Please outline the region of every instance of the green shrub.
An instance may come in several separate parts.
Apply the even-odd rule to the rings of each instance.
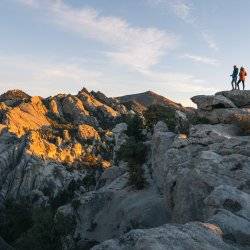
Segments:
[[[71,202],[71,206],[76,210],[77,209],[81,206],[81,201],[78,199],[73,199]]]
[[[97,185],[96,184],[95,172],[90,172],[83,178],[83,182],[84,186],[87,190],[90,190],[90,187]]]
[[[53,209],[48,208],[37,208],[33,209],[32,218],[33,223],[32,227],[21,236],[13,245],[16,249],[21,250],[61,250],[62,248],[61,239],[69,234],[73,233],[75,227],[75,223],[74,219],[68,216],[64,216],[63,214],[59,213],[55,217]]]
[[[135,186],[139,191],[139,189],[143,189],[146,185],[146,180],[144,176],[144,171],[142,165],[145,163],[146,159],[147,151],[147,147],[144,143],[140,141],[138,142],[134,137],[130,137],[125,144],[122,145],[117,153],[117,160],[122,160],[128,162],[129,180],[129,184]]]
[[[61,191],[53,198],[51,196],[51,202],[50,200],[51,206],[51,208],[55,211],[61,206],[62,206],[68,203],[74,197],[74,193],[82,184],[82,183],[79,179],[79,181],[72,180],[69,184],[67,188]]]
[[[159,105],[151,105],[143,114],[145,118],[146,122],[146,126],[151,130],[152,130],[154,126],[158,121],[162,121],[165,122],[170,130],[174,131],[176,125],[175,116],[175,110],[171,108]]]
[[[54,226],[56,234],[60,236],[61,237],[63,237],[73,233],[75,228],[76,223],[75,219],[71,216],[68,215],[66,216],[63,214],[59,212],[57,212],[56,216],[54,222],[55,220]],[[79,203],[78,203],[80,207],[80,201],[78,200]],[[76,199],[75,200],[76,202]]]
[[[147,150],[146,148],[147,148],[143,142],[137,142],[134,137],[132,137],[128,139],[125,144],[121,145],[121,146],[118,152],[117,151],[117,156],[116,156],[118,160],[122,160],[128,162],[135,162],[139,164],[143,164],[145,162]]]
[[[25,232],[31,227],[33,223],[32,218],[32,211],[31,206],[28,202],[24,201],[22,202],[11,200],[7,200],[4,205],[4,208],[1,209],[0,214],[0,233],[1,237],[3,237],[5,241],[11,244],[13,242],[21,236],[23,232]]]
[[[129,163],[128,161],[129,175],[129,184],[132,185],[133,185],[139,190],[144,188],[146,184],[146,180],[144,176],[144,171],[140,164],[139,164],[135,162],[130,161]]]
[[[134,186],[138,189],[144,188],[146,184],[146,180],[144,176],[144,171],[142,165],[146,162],[147,146],[143,142],[145,141],[146,137],[142,131],[146,128],[145,126],[143,118],[137,115],[128,115],[125,120],[128,126],[126,133],[128,137],[127,141],[121,146],[116,155],[115,162],[122,160],[128,163],[129,179],[129,184]]]
[[[33,212],[33,217],[32,215],[33,222],[33,226],[18,239],[14,245],[15,248],[19,250],[34,250],[32,249],[41,250],[57,250],[61,249],[60,235],[56,230],[54,222],[54,215],[51,209],[42,208],[44,209],[35,209]]]
[[[210,124],[209,120],[205,117],[200,117],[196,115],[193,115],[189,117],[190,124],[194,125],[203,124]]]
[[[131,115],[129,116],[128,116],[125,122],[126,122],[128,126],[127,129],[126,133],[129,137],[133,137],[136,139],[134,140],[140,141],[145,140],[145,137],[142,132],[145,127],[143,120],[143,118],[137,115]]]
[[[55,218],[55,209],[47,207],[34,208],[27,200],[19,201],[7,200],[0,212],[0,236],[8,243],[18,250],[62,250],[61,239],[67,235],[73,233],[75,227],[75,223],[74,219],[70,217],[66,217],[58,212]]]

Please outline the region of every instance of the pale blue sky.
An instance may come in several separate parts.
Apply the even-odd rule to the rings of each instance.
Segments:
[[[33,95],[49,96],[60,92],[69,93],[75,93],[84,86],[91,90],[99,90],[110,96],[115,96],[151,90],[186,105],[190,105],[189,97],[199,94],[210,94],[220,90],[230,88],[230,73],[234,64],[247,67],[249,63],[250,35],[249,31],[250,19],[250,0],[104,0],[0,0],[0,86],[1,92],[14,88],[22,89]]]

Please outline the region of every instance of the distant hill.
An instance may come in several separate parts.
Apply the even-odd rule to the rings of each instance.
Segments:
[[[124,102],[120,102],[129,110],[133,110],[136,113],[142,114],[147,108],[147,107],[141,104],[134,100],[130,101]]]
[[[165,106],[173,108],[179,110],[184,110],[185,108],[180,104],[170,100],[170,99],[167,98],[157,94],[151,91],[146,91],[148,92],[139,93],[137,94],[127,95],[115,98],[117,99],[123,104],[126,106],[128,106],[126,104],[132,105],[136,105],[140,110],[146,109],[150,106],[154,104],[162,105]]]
[[[30,99],[31,97],[27,94],[21,90],[16,89],[14,90],[10,90],[1,95],[0,96],[0,101],[11,100],[19,100]]]

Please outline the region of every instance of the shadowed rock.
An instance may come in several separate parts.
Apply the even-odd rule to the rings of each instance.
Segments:
[[[219,92],[215,94],[216,96],[220,95],[224,96],[233,102],[237,107],[241,108],[246,107],[250,107],[250,90],[235,90],[233,91],[225,91]]]

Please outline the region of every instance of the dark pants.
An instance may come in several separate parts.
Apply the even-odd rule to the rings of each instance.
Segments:
[[[239,85],[242,81],[243,89],[244,91],[245,87],[245,80],[241,80],[241,78],[237,83],[237,88],[240,89]]]
[[[232,88],[233,90],[237,88],[237,77],[238,76],[232,78],[232,80],[231,85],[232,83]]]

